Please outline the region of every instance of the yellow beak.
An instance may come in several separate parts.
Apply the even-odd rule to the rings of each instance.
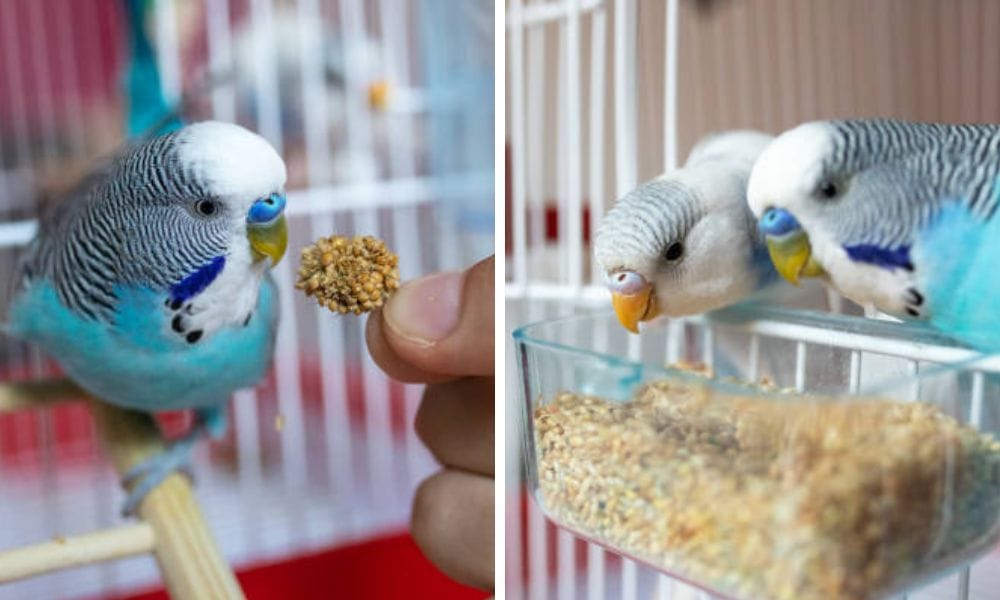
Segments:
[[[820,264],[813,259],[809,237],[800,229],[783,236],[767,236],[766,242],[772,262],[780,275],[794,285],[798,285],[801,277],[817,277],[827,274]]]
[[[379,80],[369,85],[368,92],[368,101],[371,108],[377,111],[383,111],[388,107],[390,99],[390,86],[387,80]]]
[[[612,293],[612,302],[616,315],[623,327],[634,333],[638,333],[638,323],[654,318],[659,312],[654,291],[653,285],[648,284],[635,293],[627,295],[618,293]]]
[[[280,215],[271,222],[264,225],[248,225],[248,236],[255,262],[265,259],[270,258],[272,267],[278,264],[286,251],[288,238],[286,219],[284,215]]]

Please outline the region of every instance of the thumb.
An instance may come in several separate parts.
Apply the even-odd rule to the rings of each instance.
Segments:
[[[368,322],[367,339],[372,355],[382,368],[397,379],[431,381],[461,376],[492,375],[494,370],[494,259],[492,255],[462,272],[437,273],[404,284],[388,300],[380,313],[373,313]]]

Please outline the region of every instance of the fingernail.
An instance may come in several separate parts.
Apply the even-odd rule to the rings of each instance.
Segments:
[[[458,324],[464,273],[459,271],[432,274],[403,284],[387,301],[383,313],[386,325],[397,335],[419,345],[430,346],[447,336]]]

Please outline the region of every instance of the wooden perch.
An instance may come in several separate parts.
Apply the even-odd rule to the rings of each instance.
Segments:
[[[210,598],[244,598],[233,572],[223,560],[207,528],[202,514],[193,496],[190,484],[183,475],[174,473],[148,494],[138,508],[139,517],[151,526],[156,538],[155,554],[167,589],[174,600]],[[121,409],[94,400],[91,404],[92,413],[106,448],[118,472],[124,473],[137,464],[165,449],[155,422],[148,414]]]
[[[232,571],[222,558],[194,498],[190,484],[184,476],[174,473],[148,494],[138,508],[139,523],[0,552],[0,583],[42,574],[56,570],[153,552],[161,571],[166,588],[174,600],[203,599],[243,599],[243,594]],[[61,379],[0,384],[0,412],[28,409],[70,399],[87,399],[106,450],[120,475],[151,456],[164,451],[164,444],[154,420],[147,414],[118,408],[93,399],[69,380]]]
[[[145,522],[74,536],[70,536],[31,546],[0,552],[0,584],[57,570],[114,560],[152,552],[154,548],[155,537],[152,527]]]
[[[35,408],[44,405],[52,404],[73,399],[83,399],[88,395],[72,382],[66,379],[43,380],[5,383],[0,385],[0,413]]]

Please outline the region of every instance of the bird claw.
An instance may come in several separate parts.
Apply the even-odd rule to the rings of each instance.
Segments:
[[[904,306],[907,313],[914,318],[920,318],[923,314],[923,310],[920,308],[924,301],[923,295],[913,287],[911,287],[906,289],[904,297]]]
[[[123,516],[132,516],[136,514],[136,510],[147,495],[168,477],[175,472],[183,473],[193,480],[190,461],[193,444],[193,439],[184,438],[169,447],[162,453],[153,456],[129,469],[122,477],[122,486],[129,487],[134,485],[127,495],[122,511]]]

